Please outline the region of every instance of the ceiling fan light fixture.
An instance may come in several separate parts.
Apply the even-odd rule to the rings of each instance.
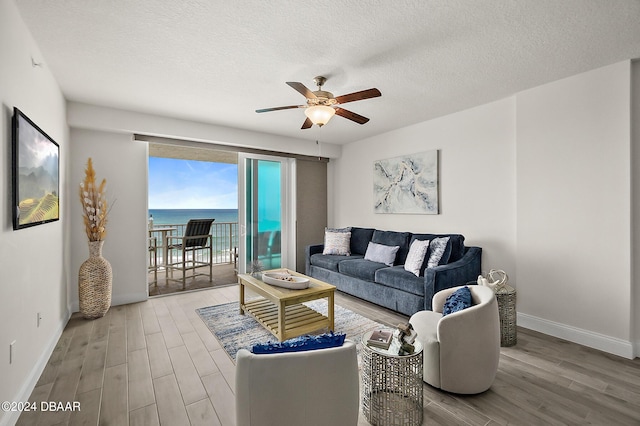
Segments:
[[[321,105],[316,105],[305,108],[305,115],[315,124],[319,126],[323,126],[332,118],[335,113],[335,109],[329,106]]]

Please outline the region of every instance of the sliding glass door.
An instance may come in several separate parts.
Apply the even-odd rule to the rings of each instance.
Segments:
[[[291,250],[294,233],[291,218],[295,217],[292,199],[292,174],[295,168],[294,160],[284,158],[258,155],[240,154],[238,165],[240,195],[239,200],[239,220],[241,227],[239,262],[238,268],[241,273],[259,269],[271,269],[283,267],[295,267],[295,251]]]

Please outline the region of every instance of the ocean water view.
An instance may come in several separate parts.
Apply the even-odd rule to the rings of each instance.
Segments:
[[[153,218],[154,226],[165,225],[174,225],[185,224],[191,219],[201,219],[214,218],[216,223],[226,223],[230,222],[234,223],[238,221],[238,209],[149,209],[149,213]]]
[[[149,209],[149,214],[153,219],[153,228],[161,228],[167,225],[171,225],[171,230],[165,233],[169,239],[172,237],[179,237],[183,235],[186,227],[187,222],[191,219],[206,219],[211,218],[215,219],[211,229],[213,258],[213,263],[229,263],[233,261],[232,254],[234,247],[238,246],[238,209]],[[149,234],[159,239],[156,243],[159,247],[163,247],[164,241],[163,235],[160,230]],[[158,250],[159,263],[163,263],[164,250]],[[176,254],[178,260],[182,257],[179,251]],[[203,255],[201,251],[198,255],[198,260],[204,260],[199,257]],[[179,242],[174,239],[168,242],[170,243]]]

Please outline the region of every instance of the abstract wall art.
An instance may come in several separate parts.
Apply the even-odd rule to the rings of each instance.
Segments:
[[[424,152],[375,161],[373,169],[374,203],[374,213],[425,214],[439,214],[438,173],[438,149]]]

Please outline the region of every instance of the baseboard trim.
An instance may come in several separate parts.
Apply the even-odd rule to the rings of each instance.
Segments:
[[[13,400],[14,401],[28,401],[50,358],[72,314],[68,310],[64,319],[60,324],[58,328],[53,334],[38,361],[33,367],[30,374]],[[21,413],[18,411],[13,411],[11,412],[7,412],[7,415],[0,419],[0,426],[11,425],[16,423]]]
[[[148,300],[148,292],[143,293],[134,293],[126,294],[115,297],[112,298],[112,306],[116,306],[121,305],[142,302]]]
[[[517,313],[517,324],[522,327],[589,347],[619,356],[629,359],[635,359],[634,344],[631,342],[583,329],[521,313]]]
[[[141,302],[145,301],[149,299],[148,293],[131,293],[133,294],[128,294],[116,296],[113,296],[111,306],[116,306],[121,305]],[[74,300],[71,305],[71,312],[79,312],[79,300]]]

